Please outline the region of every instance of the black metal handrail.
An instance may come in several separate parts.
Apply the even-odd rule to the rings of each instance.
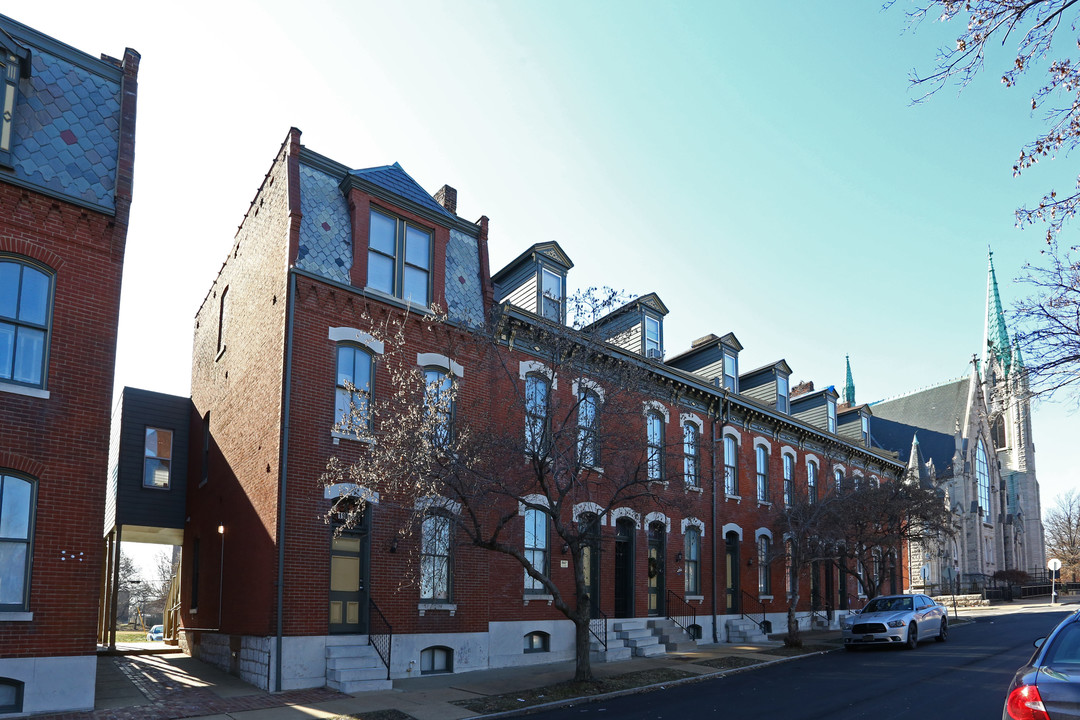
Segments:
[[[748,593],[742,589],[741,594],[744,600],[741,610],[740,617],[750,620],[756,624],[761,632],[767,634],[769,626],[766,616],[766,612],[764,607],[758,599]],[[763,618],[759,621],[749,615],[746,602],[747,600],[757,605]]]
[[[369,606],[371,610],[369,617],[369,628],[368,637],[369,643],[377,652],[387,669],[387,680],[390,680],[390,670],[393,632],[392,627],[374,601],[369,596]]]
[[[669,588],[667,591],[666,618],[672,621],[684,631],[693,639],[697,639],[696,609],[686,601],[684,597],[680,596]]]
[[[811,599],[811,606],[810,619],[811,629],[813,629],[813,623],[815,618],[822,620],[827,626],[831,625],[831,618],[832,608],[830,602],[822,602],[822,598],[818,593],[813,593]]]
[[[595,608],[589,622],[589,630],[592,635],[602,647],[602,650],[606,652],[608,648],[608,619],[605,613],[599,608]]]

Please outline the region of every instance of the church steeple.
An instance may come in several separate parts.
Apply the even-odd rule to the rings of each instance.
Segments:
[[[844,403],[851,408],[855,405],[855,389],[851,369],[849,356],[845,354],[846,370],[846,379],[842,394]]]
[[[996,359],[1004,371],[1004,374],[1008,374],[1012,361],[1012,350],[999,294],[995,270],[993,264],[993,253],[988,248],[988,267],[986,321],[984,336],[982,364],[983,371],[987,372],[989,368],[989,363],[992,358]]]

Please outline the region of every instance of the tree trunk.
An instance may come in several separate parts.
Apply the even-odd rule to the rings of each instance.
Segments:
[[[787,634],[784,639],[785,646],[790,647],[801,647],[802,643],[796,610],[799,600],[799,595],[796,591],[791,597],[787,614]]]
[[[580,608],[573,618],[575,625],[576,655],[576,663],[574,681],[583,682],[592,680],[590,651],[591,637],[589,626],[590,618],[587,600],[583,612]]]

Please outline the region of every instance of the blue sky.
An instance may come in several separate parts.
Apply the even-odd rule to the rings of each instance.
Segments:
[[[306,146],[355,168],[398,162],[431,193],[445,183],[457,188],[463,218],[491,217],[491,265],[496,270],[532,243],[556,239],[576,263],[570,286],[609,285],[637,294],[656,291],[671,310],[664,329],[669,354],[708,332],[735,332],[744,345],[744,369],[786,358],[796,381],[843,385],[844,355],[850,353],[859,402],[890,397],[965,374],[982,341],[987,245],[992,244],[1004,301],[1019,297],[1010,279],[1042,249],[1042,229],[1014,230],[1012,210],[1052,186],[1072,185],[1076,168],[1065,160],[1043,163],[1028,177],[1012,179],[1011,168],[1019,149],[1040,127],[1027,108],[1030,89],[1005,89],[998,80],[1000,63],[960,95],[949,87],[927,104],[912,107],[907,75],[914,68],[930,70],[935,48],[960,30],[932,23],[906,33],[906,0],[884,12],[873,1],[841,0],[827,3],[648,2],[192,2],[176,5],[121,0],[103,5],[62,1],[23,4],[14,18],[85,51],[120,56],[127,45],[142,53],[134,203],[129,229],[116,383],[187,395],[194,314],[231,245],[233,234],[290,125],[299,127]],[[1044,507],[1077,480],[1065,453],[1076,425],[1074,402],[1037,408],[1035,430]]]

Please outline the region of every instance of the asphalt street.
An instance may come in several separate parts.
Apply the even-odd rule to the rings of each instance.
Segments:
[[[1069,611],[1058,608],[981,615],[973,622],[952,627],[948,643],[925,642],[912,652],[894,648],[869,648],[853,652],[840,651],[804,657],[787,662],[700,682],[530,715],[534,718],[594,717],[650,720],[719,717],[781,718],[785,720],[805,720],[847,718],[950,720],[1000,717],[1007,687],[1015,671],[1032,655],[1034,638],[1046,635]]]

